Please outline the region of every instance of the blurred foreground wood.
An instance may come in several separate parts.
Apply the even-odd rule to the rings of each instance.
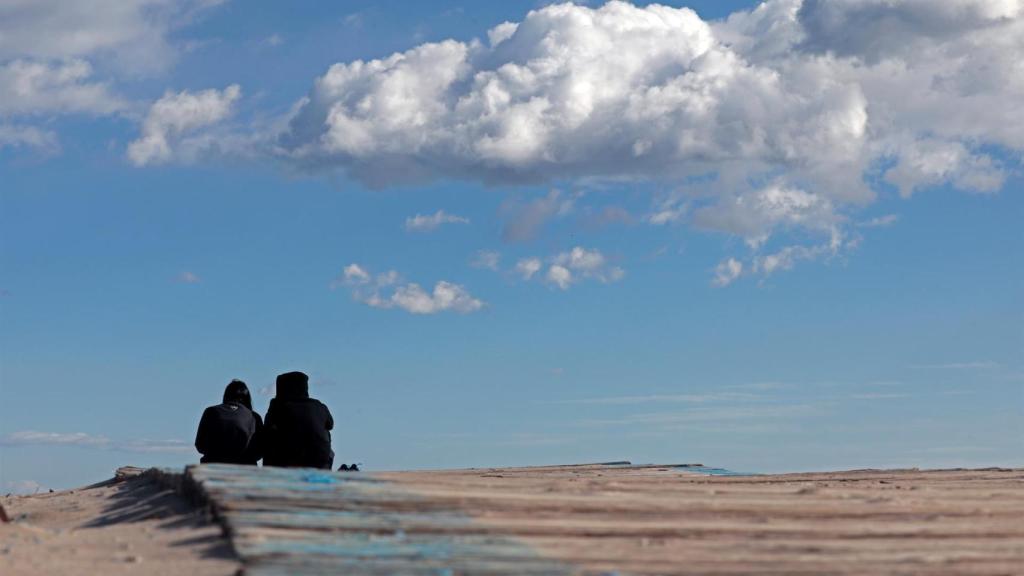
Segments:
[[[606,465],[380,473],[333,473],[311,470],[206,465],[189,468],[180,486],[209,504],[223,524],[249,575],[345,573],[352,574],[1024,574],[1024,470],[874,471],[728,477],[700,475],[686,467]]]

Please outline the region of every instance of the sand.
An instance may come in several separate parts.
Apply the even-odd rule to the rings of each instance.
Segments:
[[[139,475],[119,480],[112,480],[84,488],[26,496],[11,496],[0,498],[0,502],[11,522],[0,524],[0,572],[5,576],[99,575],[114,576],[125,574],[212,576],[236,575],[240,567],[219,527],[208,522],[205,511],[195,509],[175,494]]]

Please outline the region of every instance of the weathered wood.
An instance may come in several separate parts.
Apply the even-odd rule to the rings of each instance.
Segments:
[[[250,575],[267,576],[335,573],[356,574],[752,574],[1009,574],[1021,572],[1024,559],[1024,471],[996,469],[976,471],[865,470],[836,473],[759,476],[704,475],[697,472],[721,473],[695,465],[645,466],[611,463],[593,465],[365,474],[217,465],[190,467],[180,481],[217,514]]]

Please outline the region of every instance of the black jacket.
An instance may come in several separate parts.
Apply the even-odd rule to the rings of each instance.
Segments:
[[[272,399],[266,414],[266,422],[264,438],[265,453],[263,463],[267,466],[304,467],[332,469],[334,454],[331,447],[331,432],[334,424],[330,411],[323,403],[308,396],[308,386],[305,380],[283,380],[278,378],[276,397]]]
[[[240,403],[231,401],[208,407],[203,413],[196,436],[195,446],[203,456],[199,462],[210,463],[256,464],[262,456],[262,441],[263,422],[260,416]]]

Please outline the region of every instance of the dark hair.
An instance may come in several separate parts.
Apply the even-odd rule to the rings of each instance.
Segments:
[[[252,409],[251,400],[251,396],[246,384],[242,380],[234,379],[226,386],[223,398],[223,402],[234,402],[242,405],[251,410]]]

